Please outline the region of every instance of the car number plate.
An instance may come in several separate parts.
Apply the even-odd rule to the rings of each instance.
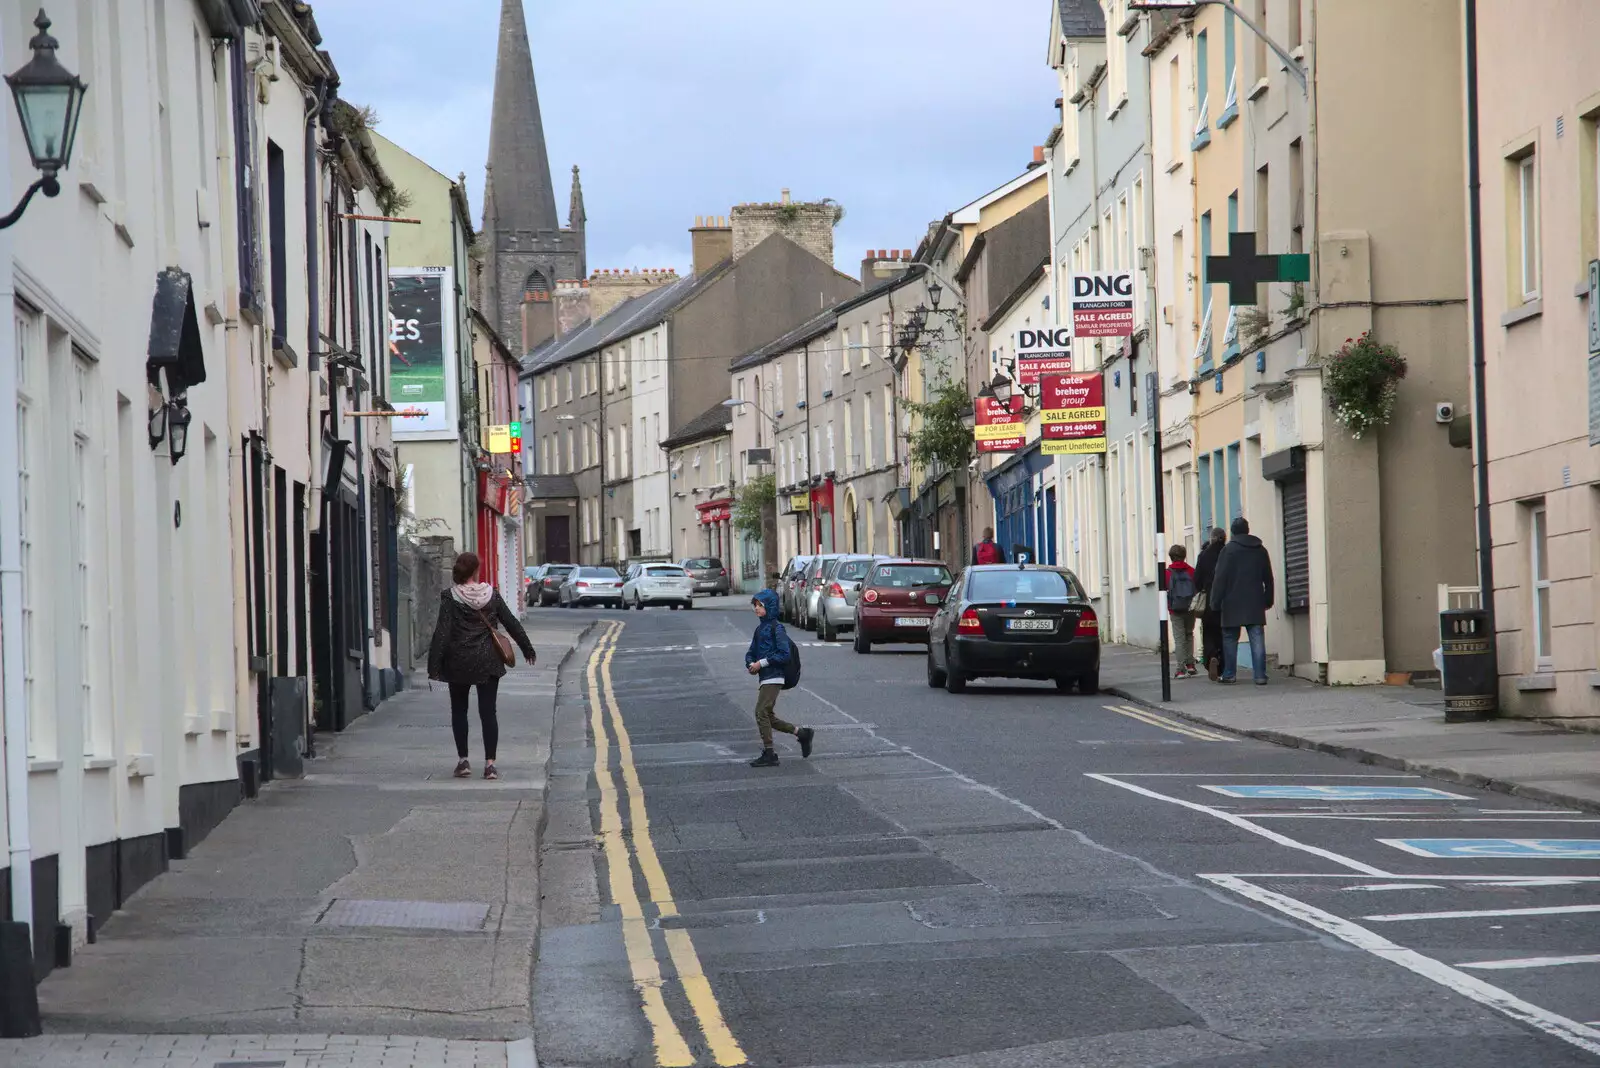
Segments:
[[[898,627],[911,627],[913,628],[930,626],[931,620],[927,617],[896,617],[893,624]]]
[[[1056,623],[1051,619],[1007,619],[1005,628],[1009,630],[1034,631],[1053,631]]]

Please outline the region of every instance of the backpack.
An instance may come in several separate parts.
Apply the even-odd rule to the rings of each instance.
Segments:
[[[1193,571],[1188,569],[1178,570],[1169,569],[1167,595],[1169,612],[1185,612],[1189,611],[1197,590]]]
[[[982,565],[1005,563],[1003,557],[997,545],[991,541],[983,541],[976,546],[975,553],[976,563]]]
[[[798,685],[801,673],[801,663],[798,645],[790,638],[785,630],[785,637],[789,645],[789,656],[784,666],[783,690],[793,689]]]

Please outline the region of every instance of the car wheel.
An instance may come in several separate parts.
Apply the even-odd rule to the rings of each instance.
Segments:
[[[1080,676],[1078,680],[1078,686],[1081,693],[1085,695],[1093,695],[1099,692],[1099,675],[1097,670],[1095,672]]]
[[[1070,677],[1057,677],[1054,681],[1058,691],[1070,691],[1076,680]]]
[[[683,604],[683,609],[688,610],[692,609],[695,607],[691,598],[690,600],[686,600]]]
[[[839,634],[838,630],[831,621],[825,616],[821,622],[822,640],[829,642],[834,642],[838,640]]]
[[[965,692],[967,684],[967,678],[959,671],[953,668],[947,670],[944,684],[947,692],[953,694],[960,694]]]
[[[864,637],[861,628],[858,623],[853,641],[853,647],[855,652],[859,654],[870,654],[872,643]]]
[[[928,653],[926,668],[927,683],[930,688],[939,688],[945,685],[946,679],[946,673],[936,668],[931,647]]]

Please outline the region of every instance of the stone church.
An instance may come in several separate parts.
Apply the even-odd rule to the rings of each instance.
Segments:
[[[523,352],[530,351],[554,334],[552,298],[558,281],[575,281],[587,278],[585,212],[578,168],[574,165],[567,226],[560,226],[540,111],[522,0],[502,0],[482,229],[484,268],[483,302],[503,340]]]

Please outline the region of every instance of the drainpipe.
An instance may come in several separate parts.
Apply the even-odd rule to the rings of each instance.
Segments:
[[[0,438],[0,630],[8,639],[0,639],[0,687],[3,691],[5,745],[6,815],[9,848],[11,919],[32,926],[34,920],[27,746],[28,724],[24,685],[21,548],[18,417],[17,413],[18,365],[14,331],[0,331]],[[11,308],[14,298],[11,230],[0,231],[0,303]],[[9,158],[9,124],[0,124],[0,158]],[[9,202],[9,175],[0,173],[0,199]]]
[[[1484,302],[1479,111],[1478,79],[1477,0],[1465,0],[1465,60],[1468,188],[1469,262],[1471,292],[1474,396],[1473,417],[1476,489],[1476,516],[1481,608],[1487,615],[1489,670],[1498,702],[1499,676],[1495,615],[1487,431],[1486,349],[1483,313]]]

